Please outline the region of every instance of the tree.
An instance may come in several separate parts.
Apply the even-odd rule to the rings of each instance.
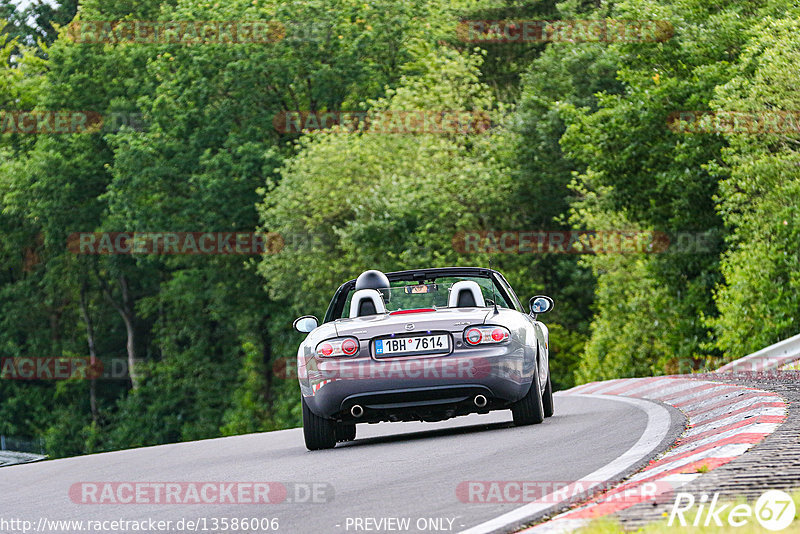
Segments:
[[[573,205],[573,221],[577,224],[602,224],[601,229],[659,231],[674,238],[681,233],[709,235],[706,249],[670,250],[644,257],[617,260],[598,256],[588,262],[598,276],[592,336],[587,347],[588,366],[581,371],[583,379],[602,377],[616,371],[599,371],[608,361],[612,370],[634,374],[673,372],[703,366],[705,357],[716,353],[708,345],[711,335],[701,317],[716,315],[711,291],[720,280],[718,263],[724,227],[714,208],[719,174],[708,166],[720,161],[725,140],[715,134],[686,135],[669,130],[667,120],[674,111],[707,109],[717,86],[725,83],[734,75],[733,63],[747,41],[753,7],[730,3],[717,7],[695,2],[655,5],[647,1],[616,7],[611,14],[616,18],[670,19],[677,32],[668,42],[654,44],[613,44],[606,53],[618,56],[617,76],[625,89],[620,93],[599,92],[596,111],[565,104],[562,111],[569,125],[560,142],[568,157],[585,165],[586,171],[580,174],[575,187],[579,197]],[[717,28],[713,33],[703,30],[710,24]]]
[[[797,110],[800,106],[795,74],[800,55],[797,15],[788,12],[784,18],[767,17],[751,30],[752,38],[737,65],[737,74],[726,84],[718,87],[712,106],[720,112],[734,112],[753,115],[753,126],[772,123],[779,125],[776,130],[759,133],[728,131],[724,135],[731,145],[724,152],[720,173],[723,178],[718,199],[718,211],[731,231],[728,252],[723,256],[721,268],[726,281],[717,287],[716,300],[720,312],[719,317],[710,317],[707,322],[714,330],[716,347],[724,352],[727,359],[737,358],[797,333],[800,279],[797,212],[800,199],[800,158]]]

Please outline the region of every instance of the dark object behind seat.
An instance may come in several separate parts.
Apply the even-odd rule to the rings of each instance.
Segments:
[[[377,311],[373,301],[365,298],[359,304],[358,316],[376,315]]]
[[[459,293],[457,303],[457,307],[477,307],[473,294],[469,291],[465,290],[461,290]]]

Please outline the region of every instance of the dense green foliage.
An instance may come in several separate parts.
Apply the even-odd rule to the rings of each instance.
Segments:
[[[622,3],[393,0],[234,0],[229,2],[92,0],[83,2],[34,3],[24,11],[0,1],[0,111],[75,110],[137,118],[123,127],[71,134],[0,134],[0,357],[92,357],[133,371],[114,380],[0,380],[0,434],[44,441],[49,454],[57,456],[290,427],[299,424],[298,390],[290,367],[301,336],[290,329],[292,318],[307,312],[321,317],[336,286],[367,268],[390,270],[428,266],[491,264],[505,274],[523,300],[539,292],[553,296],[557,307],[549,316],[554,386],[561,389],[587,380],[666,373],[712,367],[795,333],[799,307],[800,131],[761,134],[719,131],[686,133],[667,126],[670,114],[681,111],[799,112],[800,13],[789,1],[628,0]],[[561,254],[463,253],[453,242],[460,232],[567,230],[652,231],[690,238],[690,245],[656,253]],[[461,40],[460,19],[667,19],[675,34],[662,42],[475,43]],[[72,232],[268,232],[282,235],[284,249],[262,255],[80,255],[66,247]],[[271,43],[86,43],[73,40],[64,27],[77,12],[77,20],[280,21],[286,35]],[[275,129],[272,119],[284,112],[364,111],[370,120],[405,112],[466,112],[493,118],[488,131],[381,133],[337,127],[300,134]]]

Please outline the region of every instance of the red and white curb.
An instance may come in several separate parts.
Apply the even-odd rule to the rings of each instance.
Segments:
[[[526,524],[531,518],[555,509],[565,508],[569,503],[575,503],[584,496],[599,492],[603,489],[609,487],[609,481],[618,480],[622,475],[659,450],[668,434],[671,426],[670,412],[661,404],[637,398],[620,396],[610,397],[603,397],[599,395],[578,395],[574,398],[589,399],[607,399],[637,407],[646,415],[647,420],[646,427],[637,441],[627,450],[613,460],[580,479],[565,486],[561,484],[554,484],[551,493],[461,532],[459,534],[484,534],[500,532],[507,532],[517,526]],[[567,396],[560,392],[555,395],[560,397]]]
[[[689,428],[670,450],[615,488],[596,497],[579,507],[561,514],[546,522],[521,531],[528,533],[540,533],[570,532],[586,524],[592,519],[614,513],[678,489],[706,472],[732,461],[776,430],[786,417],[786,404],[778,394],[755,389],[676,376],[664,377],[621,379],[585,384],[566,391],[563,395],[592,395],[625,397],[660,401],[680,409],[688,418]]]

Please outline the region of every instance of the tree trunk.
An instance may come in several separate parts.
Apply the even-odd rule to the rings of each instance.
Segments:
[[[62,355],[62,350],[61,325],[60,325],[62,313],[62,309],[58,308],[54,309],[51,308],[49,315],[49,319],[51,335],[52,354]]]
[[[80,290],[80,306],[84,321],[86,325],[87,341],[90,358],[90,363],[89,367],[91,375],[90,386],[90,405],[93,423],[97,423],[98,419],[98,414],[96,394],[96,373],[95,373],[97,362],[93,324],[89,312],[86,293],[88,289],[85,278],[82,282]]]
[[[269,406],[271,402],[272,384],[273,380],[272,355],[271,339],[269,334],[265,329],[261,330],[260,335],[262,342],[262,358],[263,368],[266,375],[266,379],[264,383],[264,391],[260,392],[262,398],[266,405]]]
[[[114,298],[108,285],[98,272],[97,275],[103,292],[107,299],[118,312],[122,318],[126,327],[127,337],[126,347],[128,364],[128,370],[132,389],[137,389],[139,384],[138,376],[135,369],[135,364],[136,360],[135,353],[135,305],[130,293],[127,279],[125,275],[120,275],[117,281],[120,288],[122,297],[121,302],[117,302]]]
[[[132,300],[129,291],[127,278],[122,274],[119,278],[119,284],[122,291],[122,305],[119,311],[125,323],[127,335],[127,341],[126,346],[128,361],[128,367],[133,390],[138,387],[138,376],[135,369],[136,356],[135,355],[135,331],[134,327],[135,317],[135,313]]]

